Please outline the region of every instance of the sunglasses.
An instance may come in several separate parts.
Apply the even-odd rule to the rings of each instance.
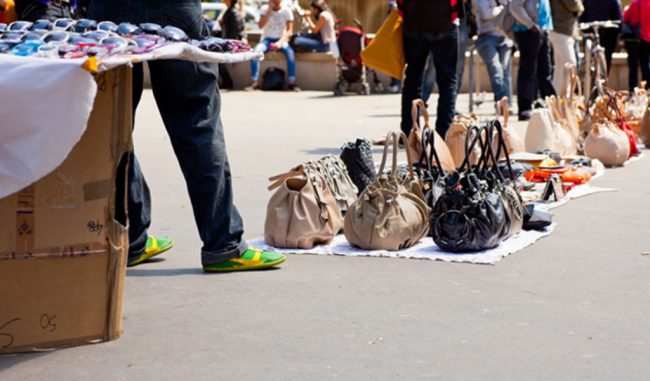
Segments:
[[[128,36],[139,35],[143,33],[142,29],[139,27],[133,24],[129,23],[120,23],[118,26],[117,30],[117,34],[124,37]]]
[[[22,38],[24,34],[19,32],[6,32],[0,38],[0,42],[11,44],[18,44],[22,42]]]
[[[189,39],[188,35],[181,29],[173,26],[167,26],[157,31],[159,35],[170,41],[180,42],[183,41],[188,41]]]
[[[118,27],[118,25],[113,22],[109,21],[104,21],[97,24],[97,30],[99,30],[113,33],[117,33]]]
[[[19,44],[15,46],[11,49],[11,54],[18,56],[30,56],[37,52],[39,46],[45,44],[41,41],[30,41]]]
[[[97,30],[93,31],[87,32],[83,34],[83,37],[91,39],[96,41],[97,42],[111,35],[110,33],[102,30]]]
[[[220,38],[213,37],[202,40],[191,43],[194,45],[203,50],[214,52],[222,52],[225,50],[227,41]]]
[[[59,58],[59,47],[56,45],[47,43],[38,47],[37,51],[35,55],[36,56],[44,58]]]
[[[28,31],[31,26],[34,25],[30,22],[26,21],[15,21],[11,23],[8,26],[7,30],[13,32],[24,32]]]
[[[75,23],[74,27],[74,31],[78,33],[84,33],[90,31],[96,30],[97,28],[97,23],[95,20],[85,19],[80,19]]]
[[[43,30],[52,30],[53,24],[50,20],[44,19],[39,19],[31,26],[30,30],[34,31]]]
[[[162,27],[158,24],[152,23],[142,23],[138,26],[142,29],[143,33],[156,35]]]
[[[53,42],[64,43],[68,41],[70,37],[71,36],[67,33],[62,31],[53,31],[46,33],[42,38],[43,41],[47,43]]]
[[[57,30],[58,31],[69,31],[73,30],[75,24],[75,20],[67,18],[62,18],[54,21],[52,28],[53,31]]]
[[[8,26],[6,23],[0,23],[0,32],[3,32],[7,30]]]

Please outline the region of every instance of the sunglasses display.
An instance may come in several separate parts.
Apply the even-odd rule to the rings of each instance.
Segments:
[[[163,26],[153,23],[142,23],[138,25],[124,22],[119,24],[109,21],[98,22],[90,19],[75,20],[67,18],[51,21],[43,19],[34,22],[16,21],[9,24],[0,24],[0,54],[10,54],[18,56],[33,56],[53,59],[58,58],[68,59],[95,56],[102,58],[122,54],[143,54],[171,43],[186,42],[205,51],[223,53],[238,53],[251,51],[251,47],[246,42],[211,37],[200,40],[190,39],[186,32],[174,26]]]

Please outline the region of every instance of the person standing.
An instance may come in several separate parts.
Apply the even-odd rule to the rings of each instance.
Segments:
[[[519,120],[529,120],[532,112],[532,105],[539,92],[542,97],[555,95],[552,80],[552,72],[548,32],[553,30],[553,25],[549,0],[512,0],[510,10],[517,23],[514,27],[515,39],[520,52],[517,93],[518,97],[518,112]]]
[[[650,0],[633,0],[624,15],[624,21],[628,24],[634,26],[639,26],[639,35],[640,39],[639,50],[639,59],[641,66],[642,80],[646,81],[650,81]],[[629,83],[632,88],[638,84],[633,85]]]
[[[585,10],[578,20],[583,23],[597,21],[622,21],[622,8],[620,0],[583,0]],[[604,47],[608,72],[611,67],[612,57],[617,45],[619,32],[620,27],[614,28],[599,28],[599,34],[600,44]]]
[[[508,97],[509,107],[512,107],[512,86],[511,75],[513,42],[498,31],[496,24],[496,18],[503,10],[504,6],[497,0],[474,0],[476,8],[476,17],[478,28],[478,37],[476,41],[476,47],[487,68],[490,77],[491,85],[495,98],[496,103],[504,97]]]
[[[412,127],[413,122],[411,114],[412,101],[420,97],[421,93],[423,74],[428,55],[432,53],[436,74],[436,80],[439,90],[439,96],[437,108],[436,130],[441,136],[445,136],[453,120],[456,100],[458,49],[458,0],[453,0],[398,0],[398,6],[403,16],[404,48],[406,67],[404,84],[401,103],[401,130],[408,135]]]
[[[221,100],[217,84],[218,70],[216,64],[190,62],[178,60],[148,61],[153,93],[160,113],[186,182],[199,235],[202,241],[201,260],[204,272],[215,272],[259,269],[276,266],[286,259],[282,254],[260,251],[249,248],[243,238],[243,221],[233,202],[232,176],[227,156],[221,117]],[[91,0],[89,7],[89,17],[98,20],[135,23],[151,22],[181,28],[193,39],[201,39],[210,35],[207,25],[203,20],[200,3],[193,0],[173,0],[161,1],[139,0]],[[136,266],[171,248],[173,241],[148,235],[148,229],[151,223],[151,199],[149,190],[135,154],[131,153],[128,163],[128,180],[127,189],[129,243],[128,266]],[[133,70],[133,109],[135,113],[143,91],[143,73],[142,64],[135,64]]]
[[[254,51],[263,53],[269,50],[282,52],[285,56],[287,63],[289,82],[288,89],[295,91],[301,91],[296,84],[296,67],[295,54],[289,43],[291,37],[293,33],[293,23],[294,19],[292,11],[283,5],[281,0],[269,0],[268,8],[262,10],[263,15],[259,22],[259,26],[263,31],[261,42],[254,49]],[[251,62],[251,70],[252,84],[245,90],[254,90],[259,88],[259,80],[260,62],[255,60]]]
[[[222,30],[221,38],[244,41],[246,37],[245,32],[245,9],[244,0],[223,0],[224,4],[227,8],[223,15],[219,20]],[[219,71],[221,78],[221,89],[234,89],[234,82],[226,64],[219,64]]]
[[[584,7],[581,0],[550,0],[553,24],[553,30],[549,32],[549,36],[553,49],[555,68],[554,67],[553,83],[556,93],[560,94],[564,89],[561,88],[564,83],[565,65],[568,64],[577,65],[577,57],[575,53],[575,38],[578,32],[578,28],[577,24],[578,18],[584,11]]]

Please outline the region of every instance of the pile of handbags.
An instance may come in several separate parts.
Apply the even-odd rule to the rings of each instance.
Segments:
[[[428,115],[420,100],[413,103],[414,125],[409,136],[395,132],[388,133],[379,170],[375,173],[368,142],[360,141],[343,146],[342,159],[330,156],[317,161],[303,164],[284,174],[272,177],[269,189],[275,191],[268,203],[265,227],[265,242],[273,247],[309,249],[316,245],[329,243],[341,230],[351,245],[368,250],[398,250],[411,247],[428,235],[442,251],[455,253],[474,252],[493,248],[521,231],[526,217],[539,224],[531,209],[526,213],[515,180],[503,127],[497,119],[478,128],[474,120],[467,121],[466,128],[458,134],[464,137],[462,144],[463,158],[459,154],[455,163],[445,141],[428,125]],[[407,143],[405,148],[406,168],[400,169],[398,163],[400,140]],[[419,114],[423,115],[425,121],[421,129],[417,124]],[[458,136],[449,136],[459,141]]]
[[[53,21],[43,19],[35,22],[15,21],[8,25],[0,23],[0,53],[21,56],[34,56],[46,58],[63,58],[70,59],[91,56],[103,57],[120,54],[143,54],[173,42],[187,42],[198,48],[212,52],[225,52],[234,53],[250,51],[250,47],[246,42],[211,37],[201,40],[191,40],[183,30],[173,26],[162,26],[152,23],[142,23],[138,25],[127,23],[116,24],[109,21],[98,22],[94,20],[86,19],[75,20],[66,18]]]

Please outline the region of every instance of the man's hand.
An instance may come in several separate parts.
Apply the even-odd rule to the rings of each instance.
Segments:
[[[542,31],[537,24],[534,24],[531,28],[530,30],[535,33],[538,34],[540,34]]]

